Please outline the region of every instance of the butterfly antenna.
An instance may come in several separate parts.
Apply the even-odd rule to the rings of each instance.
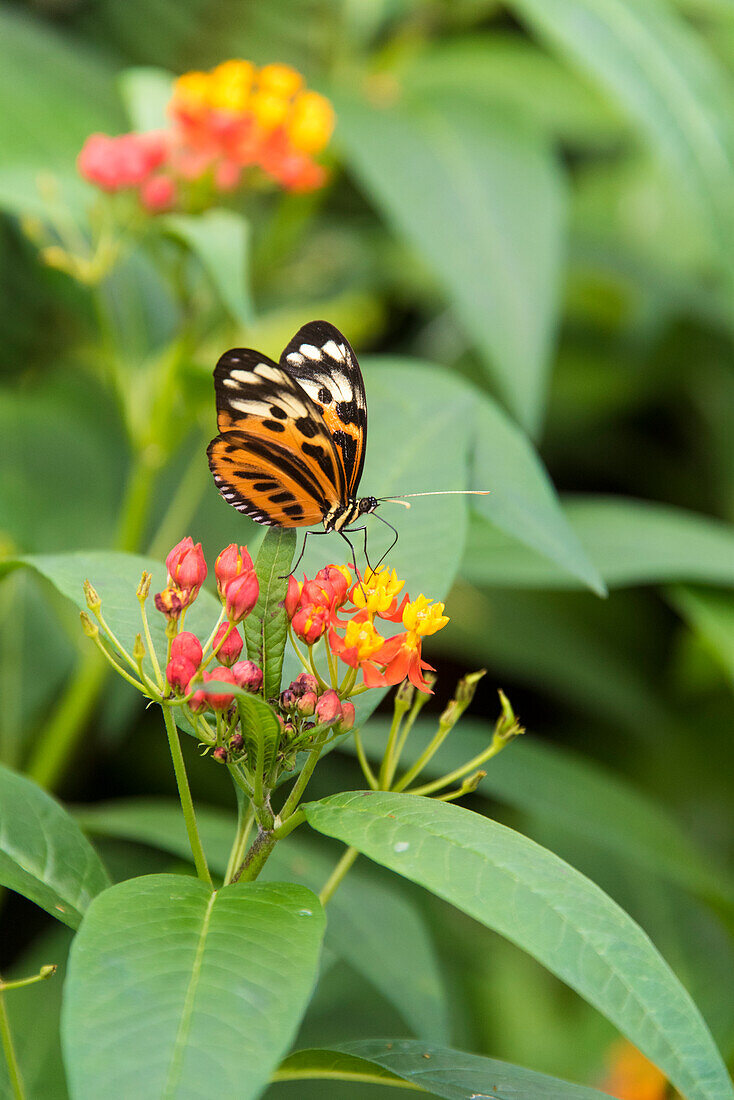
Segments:
[[[381,502],[387,502],[403,504],[406,507],[410,507],[405,498],[411,498],[428,496],[433,495],[489,495],[490,491],[476,490],[448,490],[444,491],[432,491],[406,494],[402,494],[401,498],[379,498]]]

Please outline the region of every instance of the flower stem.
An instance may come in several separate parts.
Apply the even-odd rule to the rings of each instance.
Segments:
[[[414,763],[392,787],[393,791],[399,792],[404,790],[420,773],[425,766],[435,754],[453,727],[453,724],[447,725],[440,723],[438,730],[423,752]]]
[[[26,978],[8,981],[0,980],[0,994],[10,990],[19,989],[46,980],[56,974],[57,966],[53,964],[49,964],[42,967],[39,972]]]
[[[369,785],[372,790],[379,790],[379,785],[377,779],[366,756],[359,731],[356,730],[354,736],[355,746],[360,765]]]
[[[209,886],[214,887],[199,835],[192,798],[189,786],[177,728],[169,707],[161,707],[163,713],[180,800],[190,844],[198,877]]]
[[[505,747],[505,743],[498,739],[486,749],[466,763],[447,775],[418,787],[411,789],[408,793],[420,795],[428,795],[455,782],[474,770],[492,758]]]
[[[281,821],[285,823],[295,810],[315,768],[328,736],[328,732],[312,749],[280,813]]]
[[[25,1092],[13,1041],[11,1029],[4,998],[0,992],[0,1036],[7,1066],[13,1097],[17,1100],[25,1100]]]
[[[383,790],[389,789],[395,770],[395,765],[393,761],[393,754],[396,740],[405,713],[404,709],[395,705],[393,717],[384,754],[379,773],[378,782],[378,787]]]
[[[243,861],[249,835],[254,819],[254,810],[251,804],[246,807],[243,797],[238,796],[238,830],[230,854],[224,877],[225,886],[230,883],[236,870]]]
[[[348,847],[345,851],[335,867],[321,891],[318,897],[323,907],[329,902],[336,890],[354,863],[359,854],[358,848]]]

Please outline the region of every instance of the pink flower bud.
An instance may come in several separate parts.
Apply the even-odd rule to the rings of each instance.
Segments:
[[[259,595],[259,584],[257,576],[254,570],[247,570],[226,583],[225,590],[225,607],[228,618],[234,622],[240,622],[250,613],[257,602]]]
[[[182,631],[172,640],[170,653],[171,659],[182,658],[187,660],[193,664],[196,669],[201,663],[203,655],[202,647],[198,638],[193,633],[186,631]]]
[[[171,687],[178,692],[185,693],[191,680],[195,674],[198,666],[184,656],[172,656],[166,668],[166,678]]]
[[[252,661],[237,661],[232,667],[235,683],[243,689],[253,693],[259,691],[262,686],[263,678],[263,674],[260,668]]]
[[[243,573],[253,570],[253,562],[245,546],[238,547],[237,544],[231,544],[218,555],[215,564],[215,574],[217,582],[217,589],[222,599],[227,583]]]
[[[301,586],[292,573],[288,579],[287,591],[284,603],[285,610],[289,620],[292,620],[300,599]]]
[[[158,213],[169,210],[175,205],[177,196],[177,187],[169,175],[157,175],[144,180],[140,185],[139,194],[141,204],[149,213]]]
[[[297,698],[296,694],[289,687],[280,694],[280,704],[283,710],[287,710],[295,705]]]
[[[169,552],[166,561],[170,581],[180,589],[186,605],[194,601],[207,575],[207,568],[202,549],[201,543],[195,544],[189,535],[182,540]]]
[[[234,699],[233,695],[221,693],[218,691],[209,692],[205,690],[204,694],[208,704],[213,710],[222,711],[228,709]],[[204,682],[214,681],[235,684],[235,679],[232,671],[228,668],[221,666],[217,666],[209,673],[204,672],[203,676]]]
[[[329,689],[324,694],[319,697],[315,707],[315,713],[319,723],[332,723],[340,719],[342,712],[341,703],[336,691]]]
[[[328,624],[328,611],[313,605],[309,605],[299,609],[294,616],[292,622],[293,629],[297,636],[308,645],[313,645],[326,631]]]
[[[337,733],[347,733],[353,728],[355,720],[355,706],[349,701],[345,701],[341,703],[342,717],[337,727]]]
[[[234,663],[239,657],[243,647],[243,641],[236,628],[227,623],[222,623],[216,632],[213,644],[214,653],[223,663],[231,668]]]
[[[117,191],[124,185],[119,178],[114,150],[114,138],[100,133],[94,133],[88,137],[77,159],[77,167],[80,174],[83,178],[105,190],[111,192]]]
[[[297,701],[296,706],[299,714],[305,717],[310,717],[315,713],[317,701],[317,696],[315,692],[311,691],[306,691]]]
[[[212,757],[219,762],[226,763],[228,759],[228,754],[227,749],[223,746],[219,746],[214,749],[212,753]]]

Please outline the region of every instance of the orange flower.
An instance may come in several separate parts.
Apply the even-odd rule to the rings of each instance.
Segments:
[[[347,623],[343,639],[339,636],[333,626],[329,630],[328,640],[333,653],[337,655],[343,662],[353,668],[361,668],[365,685],[369,687],[385,686],[385,681],[372,662],[376,659],[381,662],[378,656],[386,643],[376,630],[367,611],[362,609]]]
[[[610,1071],[600,1087],[608,1094],[622,1100],[665,1100],[668,1095],[668,1085],[664,1074],[646,1058],[629,1042],[623,1040],[612,1047]]]
[[[415,687],[424,692],[431,692],[430,686],[423,677],[424,671],[436,671],[428,663],[422,660],[422,637],[433,634],[444,627],[450,620],[443,613],[445,604],[439,603],[432,604],[422,593],[413,603],[404,603],[401,607],[403,625],[407,627],[407,631],[385,642],[380,654],[379,663],[384,665],[383,678],[384,684],[395,685],[407,678]]]

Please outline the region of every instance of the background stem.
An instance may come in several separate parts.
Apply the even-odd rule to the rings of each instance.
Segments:
[[[169,707],[163,706],[162,710],[168,738],[181,805],[196,869],[199,878],[213,888],[213,883],[201,842],[196,821],[194,808],[189,786],[179,738],[179,734]]]
[[[13,1042],[4,996],[0,992],[0,1036],[8,1070],[13,1097],[17,1100],[25,1100],[25,1093],[20,1070]]]

